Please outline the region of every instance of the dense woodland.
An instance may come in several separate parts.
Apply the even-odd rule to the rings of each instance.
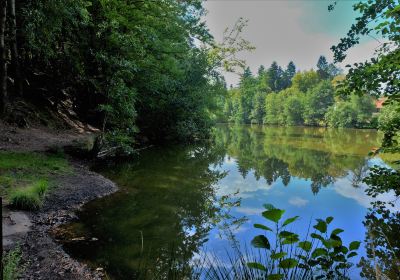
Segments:
[[[323,55],[318,59],[315,70],[299,71],[293,61],[284,68],[274,61],[268,69],[261,65],[254,75],[237,54],[254,48],[241,35],[247,22],[240,18],[233,27],[226,29],[222,41],[218,43],[211,35],[204,20],[203,0],[19,0],[2,0],[0,4],[0,112],[2,121],[25,126],[32,124],[59,125],[54,119],[60,117],[65,120],[73,118],[96,127],[102,132],[98,142],[100,149],[113,148],[124,154],[133,152],[137,145],[152,142],[163,143],[169,141],[193,141],[207,138],[214,123],[223,122],[293,126],[297,125],[364,128],[379,128],[383,133],[382,145],[373,152],[393,153],[398,159],[400,122],[400,0],[369,0],[354,4],[354,10],[360,14],[345,36],[333,47],[334,61],[330,64]],[[398,279],[400,254],[400,214],[392,202],[388,204],[378,200],[371,203],[364,223],[367,230],[365,241],[367,255],[361,259],[362,276],[371,279]],[[279,166],[275,174],[262,174],[264,166],[257,166],[245,158],[249,153],[259,157],[259,151],[242,151],[240,140],[259,145],[257,140],[250,141],[250,135],[238,140],[230,149],[244,161],[240,165],[243,175],[251,168],[271,182],[278,176],[286,180],[288,167],[285,158],[298,159],[310,164],[314,162],[293,151],[288,154],[271,148],[270,142],[266,142],[265,154],[275,155]],[[397,200],[400,195],[399,182],[400,178],[397,159],[390,167],[371,167],[363,181],[368,185],[366,193],[374,198],[389,192]],[[375,56],[363,62],[348,66],[348,71],[339,70],[334,64],[344,60],[348,52],[366,35],[378,42]],[[314,181],[314,193],[331,182],[330,174],[310,173],[307,177]],[[237,87],[227,87],[223,75],[224,71],[239,73],[240,81]],[[319,160],[306,168],[317,171],[335,167],[335,162],[326,160],[323,167]],[[377,115],[374,100],[386,96],[383,109]],[[352,170],[358,169],[363,163],[348,161]],[[334,1],[329,7],[332,12],[340,1]],[[319,258],[320,265],[326,265],[326,259]],[[264,242],[256,242],[257,248],[262,248]],[[341,144],[351,146],[351,139]],[[253,268],[260,269],[259,264],[253,264]],[[236,137],[233,129],[229,137]],[[222,136],[217,142],[224,143]]]
[[[251,123],[273,125],[282,125],[286,126],[297,125],[341,127],[371,128],[376,126],[377,117],[372,114],[376,111],[373,97],[368,95],[361,96],[354,94],[347,96],[337,96],[336,85],[345,78],[341,71],[333,64],[328,62],[324,56],[320,56],[317,63],[317,70],[297,72],[295,64],[291,61],[284,70],[275,62],[267,69],[263,66],[259,67],[255,77],[248,67],[241,77],[239,87],[230,89],[227,96],[223,102],[223,112],[220,120],[238,123]]]
[[[3,81],[1,91],[1,111],[4,119],[26,125],[26,115],[32,115],[32,111],[40,111],[42,115],[45,108],[68,115],[72,112],[79,119],[101,129],[103,133],[102,145],[120,148],[121,152],[130,152],[137,142],[190,141],[207,137],[213,122],[252,123],[274,125],[299,125],[345,127],[377,127],[374,112],[373,97],[355,92],[347,96],[337,94],[337,87],[345,78],[341,70],[321,56],[314,70],[299,72],[292,61],[284,69],[274,61],[268,69],[261,65],[254,76],[244,62],[236,57],[238,52],[252,50],[252,46],[240,36],[247,23],[241,19],[230,29],[225,30],[223,42],[216,42],[210,34],[202,17],[205,11],[200,0],[180,1],[169,0],[157,1],[47,1],[2,1],[1,39],[2,67],[0,73]],[[240,74],[240,81],[238,87],[228,89],[221,73],[225,70]],[[46,122],[49,116],[41,116],[41,122]],[[32,109],[28,104],[36,105],[39,110]]]
[[[46,0],[36,1],[26,0],[16,1],[1,1],[0,49],[2,54],[1,69],[2,86],[0,107],[4,119],[25,124],[18,115],[31,113],[31,109],[26,103],[35,105],[42,114],[45,107],[57,111],[77,114],[78,118],[99,128],[104,132],[104,142],[129,152],[131,146],[140,141],[155,141],[174,140],[185,141],[204,138],[208,133],[211,123],[211,111],[215,105],[215,99],[226,89],[220,70],[234,71],[243,65],[243,61],[236,58],[236,53],[251,48],[248,42],[241,38],[240,34],[246,23],[240,18],[232,28],[226,30],[223,42],[215,42],[201,18],[205,11],[200,0],[178,1],[173,0],[153,1],[128,1],[80,0],[76,1]]]

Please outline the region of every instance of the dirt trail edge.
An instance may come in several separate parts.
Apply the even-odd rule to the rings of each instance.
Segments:
[[[55,177],[56,188],[52,189],[47,195],[43,208],[37,212],[28,212],[3,210],[3,225],[5,229],[3,240],[6,246],[12,244],[19,243],[22,249],[24,270],[21,279],[42,279],[46,280],[65,279],[103,279],[104,275],[101,269],[93,269],[69,256],[63,249],[61,245],[55,242],[49,233],[54,229],[77,218],[75,213],[86,203],[94,199],[108,195],[118,190],[115,184],[101,175],[89,170],[88,166],[85,162],[74,158],[69,160],[73,168],[73,172]],[[52,131],[44,128],[26,129],[22,130],[6,126],[0,123],[0,150],[13,151],[30,151],[43,152],[54,147],[64,148],[75,142],[93,137],[93,132],[78,133],[73,131]]]

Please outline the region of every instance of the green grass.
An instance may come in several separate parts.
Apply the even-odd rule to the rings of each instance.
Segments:
[[[3,279],[6,280],[17,280],[22,270],[20,265],[21,259],[21,251],[18,245],[17,247],[12,250],[5,255],[3,261]]]
[[[47,180],[41,179],[30,186],[10,191],[9,199],[12,206],[18,209],[27,210],[37,210],[41,208],[44,198],[45,194],[48,189],[49,184]]]
[[[54,175],[70,172],[72,169],[69,165],[64,155],[59,153],[55,154],[25,153],[9,152],[0,152],[0,194],[12,205],[16,208],[26,210],[37,210],[42,206],[45,194],[51,185],[51,181]]]

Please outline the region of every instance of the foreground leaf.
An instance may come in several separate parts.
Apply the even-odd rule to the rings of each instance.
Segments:
[[[262,229],[268,231],[272,231],[270,232],[274,231],[270,228],[264,225],[260,224],[254,224],[254,227],[257,228]]]
[[[279,264],[279,267],[284,269],[288,269],[293,268],[297,266],[298,262],[297,260],[292,258],[288,258],[288,259],[281,260]]]
[[[300,217],[298,216],[294,216],[296,217],[289,218],[283,222],[283,226],[286,226],[295,221]]]
[[[350,251],[357,250],[359,249],[361,242],[357,241],[354,241],[350,243],[349,248]]]
[[[270,249],[270,244],[268,239],[263,235],[259,235],[255,237],[254,237],[251,243],[255,248],[259,248]]]
[[[273,209],[265,211],[262,214],[265,218],[269,220],[277,223],[281,218],[285,211],[286,210],[276,209]]]
[[[310,251],[312,247],[312,243],[308,241],[301,241],[303,242],[299,242],[298,247],[304,250],[305,251],[309,252]]]
[[[255,262],[248,262],[247,265],[249,268],[256,269],[264,271],[266,271],[265,265],[264,267],[262,264]]]

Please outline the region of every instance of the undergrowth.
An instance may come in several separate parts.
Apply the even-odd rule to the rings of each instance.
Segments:
[[[21,250],[19,246],[17,246],[12,250],[5,255],[3,259],[3,280],[14,280],[18,279],[22,271],[21,264]]]

